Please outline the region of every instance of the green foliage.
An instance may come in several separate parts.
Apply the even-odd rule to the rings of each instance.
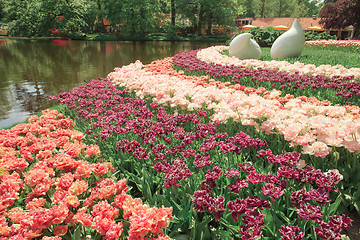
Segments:
[[[161,24],[170,25],[170,19],[160,17],[171,12],[170,0],[88,0],[0,0],[0,19],[11,21],[9,34],[13,36],[51,36],[49,29],[60,29],[62,34],[66,35],[67,31],[74,32],[90,33],[104,31],[102,19],[106,19],[110,21],[114,29],[119,29],[123,32],[143,36],[150,32],[159,32],[162,27]],[[235,27],[235,20],[238,16],[249,17],[261,16],[268,17],[287,17],[292,16],[299,17],[310,16],[317,14],[321,5],[318,1],[298,0],[232,0],[228,1],[208,0],[173,0],[175,4],[175,10],[177,17],[176,24],[178,32],[180,19],[186,19],[186,27],[201,36],[206,28],[206,34],[211,34],[213,26],[224,27],[230,30]],[[272,38],[272,34],[262,40],[266,46]],[[165,38],[177,40],[176,34]],[[55,21],[55,17],[63,17],[61,21]],[[96,22],[101,23],[96,26]]]
[[[16,35],[29,37],[30,36],[49,35],[46,30],[52,28],[51,24],[47,18],[45,13],[42,11],[42,6],[41,2],[37,1],[26,0],[28,1],[10,1],[7,6],[7,10],[9,11],[9,15],[16,19],[9,23],[9,30],[8,32],[10,36]]]
[[[93,9],[94,5],[92,3],[85,0],[63,0],[59,1],[55,0],[27,0],[21,1],[15,0],[11,0],[5,3],[5,8],[9,19],[13,19],[9,24],[9,35],[14,36],[23,36],[27,37],[36,36],[49,36],[50,34],[49,29],[58,29],[65,32],[68,31],[83,32],[84,30],[89,29],[89,25],[93,20]]]
[[[86,38],[84,39],[89,40],[99,40],[103,41],[114,40],[118,40],[118,37],[120,37],[116,34],[86,34]]]
[[[317,32],[305,32],[305,35],[306,41],[319,40],[323,40],[336,39],[336,36],[332,36],[324,32],[319,33]]]
[[[321,1],[315,0],[316,1],[300,0],[242,0],[238,2],[240,2],[244,9],[244,13],[239,15],[242,17],[310,17],[318,14],[321,8]]]
[[[313,15],[317,15],[321,9],[321,1],[317,0],[312,1],[304,0],[295,0],[295,6],[291,15],[293,17],[312,17]]]
[[[190,21],[194,26],[197,31],[198,35],[202,35],[202,27],[207,26],[208,29],[211,29],[212,25],[225,26],[232,27],[236,25],[234,20],[243,10],[241,6],[237,0],[226,1],[210,0],[194,0],[190,1],[186,0],[177,0],[177,12],[190,20]]]
[[[4,17],[5,17],[4,6],[3,0],[0,0],[0,20],[1,22]]]
[[[268,27],[263,30],[259,30],[261,29],[258,27],[240,32],[241,33],[251,33],[252,35],[252,39],[253,39],[262,47],[266,47],[271,46],[274,41],[285,31],[281,30],[275,30],[271,27]],[[233,38],[234,38],[238,35],[237,33],[234,37],[226,42],[226,45],[229,45]]]
[[[121,30],[127,33],[144,35],[146,32],[150,32],[154,29],[156,20],[156,14],[159,13],[158,4],[150,0],[124,0],[120,1],[112,0],[104,1],[103,5],[106,13],[106,17],[114,24],[123,23]]]
[[[96,5],[92,2],[85,0],[66,0],[65,2],[61,1],[59,2],[64,18],[64,20],[60,22],[60,28],[61,28],[67,31],[83,32],[88,31],[92,28],[95,21],[96,15]]]
[[[252,35],[252,39],[253,39],[262,47],[270,47],[273,43],[279,36],[285,32],[284,30],[274,30],[273,27],[268,27],[261,31],[259,27],[255,27],[248,30],[241,31],[240,33],[251,33]],[[329,35],[324,32],[320,33],[314,32],[307,32],[305,33],[306,41],[313,40],[318,40],[323,39],[325,40],[334,39],[337,37]],[[226,45],[230,45],[231,41],[238,35],[237,33],[233,38],[225,42]]]
[[[69,38],[73,39],[74,40],[82,40],[86,39],[86,34],[82,32],[69,32],[68,34]]]

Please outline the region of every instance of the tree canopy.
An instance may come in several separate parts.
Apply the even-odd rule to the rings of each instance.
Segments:
[[[321,1],[317,0],[311,0],[313,1],[305,0],[242,0],[240,1],[243,6],[245,10],[241,16],[246,17],[310,17],[317,14],[320,10],[321,6]]]
[[[13,35],[28,36],[40,36],[47,35],[50,29],[61,29],[65,31],[86,31],[94,20],[92,3],[86,0],[21,0],[9,0],[4,2],[4,10],[8,19],[10,20],[10,29]]]
[[[113,26],[121,26],[121,31],[133,34],[144,34],[148,32],[154,32],[181,27],[181,19],[185,19],[198,34],[210,33],[213,26],[230,28],[235,26],[235,18],[240,17],[307,17],[318,14],[321,5],[318,0],[0,0],[0,19],[9,23],[9,34],[20,36],[45,36],[51,33],[49,29],[57,29],[64,32],[75,32],[82,33],[103,31],[103,18],[109,20]],[[165,13],[168,19],[164,20]]]
[[[330,2],[324,5],[324,6],[320,12],[321,19],[319,24],[323,24],[327,28],[340,29],[352,25],[354,28],[353,34],[357,37],[360,31],[360,1],[356,0],[339,0],[335,2]]]

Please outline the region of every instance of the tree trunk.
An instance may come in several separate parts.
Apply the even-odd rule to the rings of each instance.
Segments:
[[[212,35],[212,22],[211,20],[208,24],[208,27],[206,32],[208,36],[211,35]]]
[[[210,14],[208,22],[208,24],[207,28],[206,33],[208,36],[211,35],[212,35],[212,21],[213,23],[212,18],[213,18],[212,14]]]
[[[144,26],[145,28],[144,24],[141,24],[141,22],[139,27],[138,25],[140,35],[143,36],[145,35],[146,28],[145,30]],[[146,20],[145,21],[146,17],[145,14],[144,9],[142,6],[140,10],[140,15],[143,20],[141,21],[145,22]]]
[[[202,23],[204,19],[204,11],[201,5],[200,6],[199,15],[197,29],[197,33],[200,37],[202,33]]]
[[[175,26],[176,11],[175,6],[175,0],[171,0],[171,25],[174,26]]]
[[[278,17],[281,17],[283,8],[283,4],[282,0],[279,0],[279,6],[278,13]]]
[[[98,16],[98,28],[99,32],[103,32],[104,28],[104,23],[102,14],[101,9],[101,4],[100,0],[97,0],[97,4],[98,12],[99,13]]]
[[[267,0],[262,0],[261,9],[260,13],[260,17],[264,17],[265,9],[265,1]]]

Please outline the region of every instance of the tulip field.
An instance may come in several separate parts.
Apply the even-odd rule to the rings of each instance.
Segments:
[[[360,66],[348,68],[338,64],[333,66],[286,61],[242,60],[227,56],[227,46],[216,46],[180,53],[175,56],[157,60],[145,65],[139,60],[129,65],[116,68],[105,79],[99,78],[72,90],[49,98],[58,103],[57,110],[44,110],[41,115],[29,118],[27,122],[0,131],[0,239],[102,239],[159,240],[176,239],[180,240],[241,239],[287,240],[352,239],[349,233],[352,221],[348,214],[360,214],[360,168],[359,163],[360,141]],[[360,42],[330,41],[306,42],[307,47],[334,48],[344,52],[358,52]]]

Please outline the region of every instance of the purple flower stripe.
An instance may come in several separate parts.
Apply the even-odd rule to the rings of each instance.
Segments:
[[[253,148],[259,150],[267,146],[266,142],[259,139],[255,139],[244,133],[240,132],[231,137],[226,132],[216,132],[217,123],[201,124],[201,118],[207,118],[207,114],[204,110],[197,113],[170,115],[165,110],[157,104],[151,103],[149,109],[145,100],[128,96],[130,92],[118,90],[109,79],[97,79],[68,93],[61,93],[57,98],[58,102],[65,104],[76,112],[79,117],[93,121],[93,126],[85,131],[89,134],[99,132],[100,141],[104,141],[109,137],[117,135],[123,138],[116,143],[116,148],[120,150],[125,154],[130,154],[136,159],[143,160],[152,159],[156,161],[153,166],[156,171],[164,174],[164,187],[180,186],[180,182],[193,175],[190,163],[199,169],[213,164],[209,152],[215,149],[220,149],[225,153],[239,153],[245,149]],[[214,179],[223,172],[217,172],[218,166],[214,166],[212,171],[208,172],[206,176]],[[184,124],[189,122],[193,127],[193,131],[185,131]],[[197,141],[200,145],[199,149],[193,149],[191,145]],[[208,189],[204,184],[203,188]],[[132,137],[127,137],[129,133]],[[190,159],[186,161],[182,158]]]
[[[182,52],[173,57],[173,64],[178,67],[183,68],[185,72],[194,71],[202,71],[206,74],[214,78],[227,77],[232,77],[232,82],[235,84],[241,84],[242,77],[251,77],[251,81],[253,81],[254,85],[258,85],[262,82],[268,82],[272,83],[271,88],[275,87],[277,83],[280,84],[280,89],[297,89],[301,91],[305,89],[330,89],[334,90],[336,95],[344,97],[360,96],[360,82],[353,80],[353,76],[347,77],[342,77],[336,76],[330,77],[324,77],[320,75],[301,75],[298,73],[293,74],[285,72],[279,72],[275,70],[256,68],[258,69],[251,68],[247,68],[240,66],[225,66],[213,63],[209,64],[204,61],[199,60],[196,55],[199,50],[192,50],[194,51]]]
[[[302,240],[304,236],[304,233],[302,232],[300,232],[300,228],[296,226],[284,226],[283,224],[279,230],[282,236],[281,235],[281,240]]]

